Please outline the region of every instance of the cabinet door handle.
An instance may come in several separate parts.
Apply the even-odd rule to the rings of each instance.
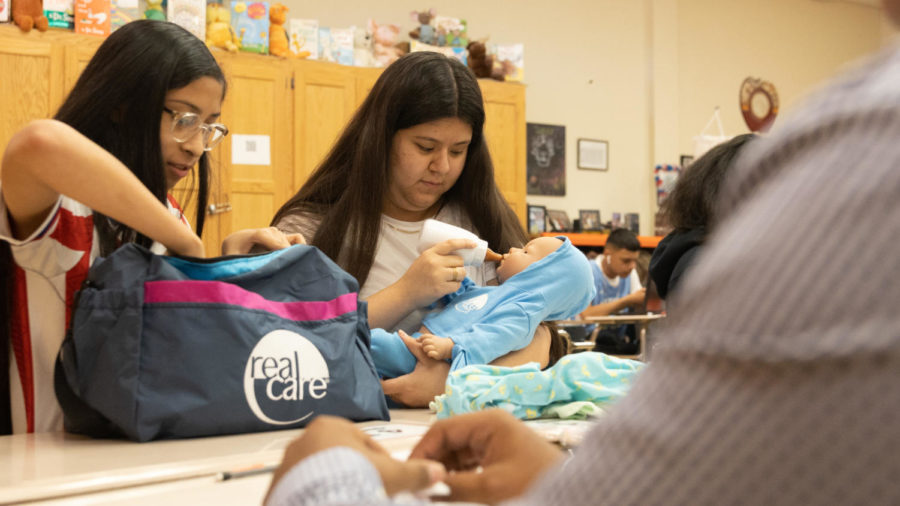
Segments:
[[[231,204],[226,202],[227,203],[223,203],[215,204],[217,203],[209,204],[208,209],[208,214],[210,215],[223,214],[221,213],[231,212],[232,208]]]

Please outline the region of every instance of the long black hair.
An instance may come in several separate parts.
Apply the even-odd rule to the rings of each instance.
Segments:
[[[159,201],[165,204],[167,191],[160,139],[160,124],[166,93],[170,90],[179,89],[202,77],[212,77],[222,84],[224,99],[225,77],[206,45],[190,32],[172,23],[148,20],[139,20],[127,24],[115,32],[102,44],[81,75],[54,118],[68,124],[115,156],[134,173]],[[121,242],[137,242],[149,247],[152,241],[120,224],[115,224],[96,214],[94,221],[101,239],[101,254],[108,254]],[[201,236],[204,223],[210,176],[208,153],[204,152],[198,162],[197,214],[194,220],[197,234]]]
[[[443,196],[443,204],[454,203],[464,211],[479,234],[496,251],[507,251],[510,247],[524,244],[526,237],[517,218],[495,184],[493,166],[484,138],[483,130],[485,115],[482,95],[476,78],[466,66],[455,60],[434,52],[416,52],[401,57],[384,71],[325,159],[295,195],[279,209],[272,221],[272,226],[291,214],[306,214],[321,220],[311,242],[363,284],[373,262],[380,227],[383,199],[388,187],[390,153],[394,136],[400,130],[444,118],[458,118],[470,126],[473,132],[464,167],[457,181]],[[347,251],[340,252],[345,243],[355,245]]]
[[[71,126],[116,157],[165,205],[167,196],[166,182],[160,142],[161,121],[166,92],[186,86],[200,77],[211,77],[222,83],[224,99],[225,77],[205,44],[191,33],[172,23],[148,20],[141,20],[128,23],[109,36],[97,50],[54,118]],[[13,303],[13,262],[9,243],[0,242],[0,360],[0,433],[11,433],[9,393],[9,352]],[[99,236],[101,254],[107,255],[122,242],[137,242],[149,247],[152,240],[95,212],[94,223]],[[195,223],[197,234],[202,234],[210,179],[208,154],[204,153],[198,163],[198,203]]]

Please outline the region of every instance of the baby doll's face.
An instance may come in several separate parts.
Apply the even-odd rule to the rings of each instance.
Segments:
[[[522,248],[511,248],[509,252],[504,257],[497,269],[497,273],[500,284],[516,274],[520,272],[530,265],[542,259],[557,249],[564,244],[562,240],[552,237],[540,237],[529,242]]]

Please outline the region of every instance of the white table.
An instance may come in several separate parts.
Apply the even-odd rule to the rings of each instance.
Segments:
[[[0,437],[0,504],[124,504],[141,505],[260,504],[271,479],[270,473],[224,481],[217,479],[220,472],[275,465],[280,461],[284,449],[303,429],[205,438],[137,443],[120,440],[101,440],[60,433],[24,434]],[[365,422],[358,425],[363,428],[388,424],[429,426],[435,417],[426,410],[391,410],[391,422]],[[421,435],[416,435],[381,439],[380,443],[392,452],[411,449]]]

